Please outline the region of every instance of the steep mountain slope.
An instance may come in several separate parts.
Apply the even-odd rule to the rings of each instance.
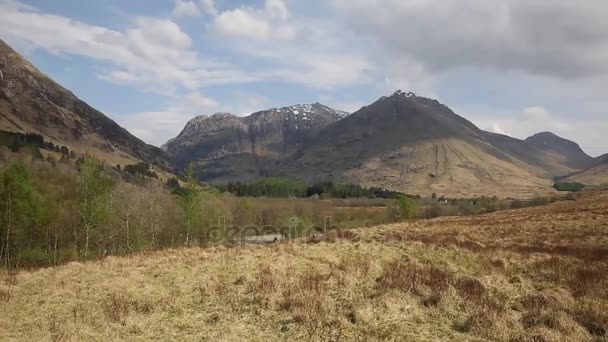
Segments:
[[[586,170],[576,173],[565,179],[565,181],[579,182],[587,185],[600,186],[604,186],[608,185],[608,154],[595,158],[595,164],[591,167]]]
[[[246,117],[240,117],[227,113],[219,113],[209,116],[199,116],[188,122],[183,131],[175,138],[166,143],[163,148],[174,157],[177,166],[183,168],[191,161],[195,164],[198,173],[202,180],[213,182],[223,182],[237,180],[248,180],[271,174],[279,160],[292,156],[306,144],[324,127],[343,118],[348,114],[317,103],[309,105],[299,105],[257,112]]]
[[[558,136],[550,132],[541,132],[525,139],[525,142],[537,147],[538,149],[551,152],[563,157],[561,161],[563,165],[567,166],[573,169],[582,169],[587,168],[594,164],[595,162],[593,158],[585,153],[580,146],[576,143]]]
[[[91,107],[41,72],[4,42],[0,39],[0,68],[1,72],[0,83],[0,130],[41,134],[48,141],[65,146],[79,153],[88,153],[112,164],[125,164],[140,160],[166,168],[170,167],[169,160],[163,151],[140,140],[100,112]]]
[[[578,144],[548,132],[539,133],[524,140],[517,139],[509,136],[488,132],[482,132],[483,137],[499,150],[516,158],[542,171],[547,178],[563,177],[578,172],[587,168],[593,164],[594,160],[583,151]]]
[[[544,177],[543,170],[528,164],[496,148],[486,137],[486,133],[435,100],[419,97],[412,93],[398,91],[389,97],[384,97],[323,130],[311,145],[302,150],[296,157],[284,163],[278,174],[308,181],[331,179],[338,181],[386,187],[407,192],[428,195],[432,192],[453,196],[490,195],[513,196],[527,196],[548,191],[551,181]]]

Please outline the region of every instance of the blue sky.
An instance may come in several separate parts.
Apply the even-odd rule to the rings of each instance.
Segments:
[[[579,142],[589,154],[598,155],[608,150],[608,98],[604,89],[608,89],[608,2],[581,0],[575,4],[550,0],[455,0],[448,2],[437,0],[143,0],[82,1],[78,0],[30,1],[0,0],[0,36],[51,77],[149,143],[159,145],[179,133],[186,121],[196,115],[224,111],[244,115],[258,110],[299,103],[320,102],[339,109],[353,111],[397,89],[413,91],[419,95],[436,98],[482,128],[523,138],[536,132],[548,130]]]

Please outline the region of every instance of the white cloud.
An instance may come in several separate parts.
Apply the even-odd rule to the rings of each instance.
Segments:
[[[475,123],[480,127],[486,130],[497,133],[503,134],[522,139],[526,138],[540,132],[549,131],[562,137],[579,143],[586,152],[593,156],[597,156],[606,152],[606,145],[602,142],[606,141],[603,131],[604,132],[608,131],[608,122],[595,120],[587,120],[576,117],[565,118],[556,116],[542,106],[533,106],[524,108],[519,112],[483,113],[472,114],[468,116]]]
[[[508,135],[511,136],[511,134],[506,131],[501,127],[499,123],[495,122],[493,122],[489,125],[491,126],[486,127],[485,130],[491,132],[500,134],[504,135]]]
[[[523,110],[521,116],[524,122],[528,122],[532,121],[537,122],[544,122],[551,121],[551,115],[545,108],[538,106],[534,106],[532,107],[528,107]]]
[[[196,16],[200,15],[200,11],[198,6],[195,2],[188,0],[176,0],[175,6],[173,11],[173,15],[178,17],[183,16]]]
[[[204,59],[192,46],[192,41],[188,34],[182,30],[180,26],[171,20],[143,17],[133,18],[131,27],[123,31],[92,25],[60,16],[41,13],[30,7],[18,6],[13,2],[0,2],[0,10],[3,14],[3,18],[0,22],[0,30],[7,39],[26,43],[36,48],[42,48],[52,53],[77,55],[108,63],[107,70],[99,75],[102,79],[116,83],[137,86],[142,89],[166,93],[173,93],[179,88],[191,91],[206,85],[245,82],[254,80],[253,76],[244,74],[237,68],[228,64],[211,59]]]
[[[570,130],[570,123],[552,114],[545,108],[541,106],[531,106],[522,109],[520,112],[504,112],[497,115],[494,113],[488,113],[474,114],[469,117],[481,127],[492,132],[508,135],[522,139],[543,131],[551,131],[557,134],[568,134]]]
[[[118,122],[139,138],[153,145],[160,146],[178,134],[189,120],[193,117],[200,114],[206,114],[216,111],[220,106],[218,102],[213,99],[196,92],[192,92],[180,97],[176,97],[166,109],[158,111],[145,112],[117,115]]]
[[[215,4],[214,0],[201,0],[201,5],[204,13],[211,16],[216,16],[218,15],[218,11]]]
[[[300,54],[296,51],[291,52],[287,51],[268,57],[276,63],[276,67],[266,72],[266,76],[272,79],[287,81],[294,83],[303,84],[313,88],[324,89],[330,89],[342,85],[352,85],[363,82],[364,76],[370,68],[369,63],[364,59],[354,56],[329,52],[325,54],[304,53]]]
[[[220,104],[212,98],[201,95],[200,93],[195,92],[193,93],[187,94],[182,102],[181,108],[197,112],[195,111],[207,110],[211,108],[217,108]]]
[[[506,0],[501,2],[482,0],[455,0],[451,1],[435,0],[331,0],[337,18],[341,19],[344,26],[371,40],[374,48],[396,57],[401,56],[419,61],[429,69],[438,71],[471,65],[477,68],[484,67],[502,70],[523,70],[530,73],[572,78],[608,72],[608,66],[605,62],[608,56],[608,1],[582,0],[576,2],[545,0]]]
[[[218,112],[227,112],[242,116],[272,107],[272,102],[269,98],[255,93],[247,92],[236,92],[231,95],[231,101],[223,105],[214,99],[203,95],[197,92],[193,92],[173,98],[165,109],[158,111],[131,113],[116,116],[119,123],[145,142],[158,146],[162,145],[179,134],[189,120],[198,115],[208,115]]]
[[[263,110],[271,108],[273,104],[271,99],[263,95],[248,91],[236,91],[231,94],[231,101],[223,105],[221,111],[231,113],[240,116],[245,116]]]
[[[275,40],[284,41],[292,39],[295,34],[295,28],[289,23],[289,12],[285,3],[281,0],[266,0],[263,8],[259,9],[246,6],[224,11],[217,16],[211,26],[211,30],[215,36],[222,38],[239,39],[251,39],[261,41],[266,41]]]
[[[303,16],[291,16],[290,11],[285,2],[281,0],[266,0],[262,8],[240,7],[222,12],[208,28],[208,36],[215,38],[215,42],[246,58],[248,63],[257,63],[258,66],[254,72],[257,78],[269,81],[278,81],[303,85],[324,90],[340,86],[361,84],[371,80],[370,76],[373,67],[365,56],[357,51],[353,51],[345,46],[357,46],[355,39],[331,21]]]

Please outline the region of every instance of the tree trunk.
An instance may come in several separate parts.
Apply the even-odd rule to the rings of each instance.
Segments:
[[[190,247],[190,228],[191,224],[188,219],[188,222],[186,224],[186,246],[189,247]]]
[[[89,224],[85,224],[85,247],[84,256],[85,260],[87,259],[88,255],[89,243],[90,231]]]
[[[127,215],[126,220],[126,240],[127,250],[130,250],[130,230],[129,219],[129,215]]]
[[[57,251],[58,237],[59,236],[55,235],[54,249],[53,256],[53,266],[56,266],[57,264]]]
[[[190,230],[188,226],[186,234],[186,243],[187,247],[190,247]]]
[[[10,237],[11,225],[12,203],[11,192],[9,188],[7,199],[7,220],[6,241],[6,245],[5,249],[6,257],[5,263],[6,261],[6,267],[9,268],[10,264]]]

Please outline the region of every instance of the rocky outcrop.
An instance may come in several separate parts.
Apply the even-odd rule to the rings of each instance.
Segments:
[[[294,155],[313,139],[321,129],[345,117],[347,113],[317,103],[308,105],[298,105],[257,112],[245,117],[240,117],[227,113],[218,113],[208,116],[202,115],[190,120],[178,136],[163,145],[163,149],[172,155],[178,167],[185,168],[189,162],[193,162],[201,179],[211,182],[222,182],[234,180],[247,180],[271,174],[279,161]]]

